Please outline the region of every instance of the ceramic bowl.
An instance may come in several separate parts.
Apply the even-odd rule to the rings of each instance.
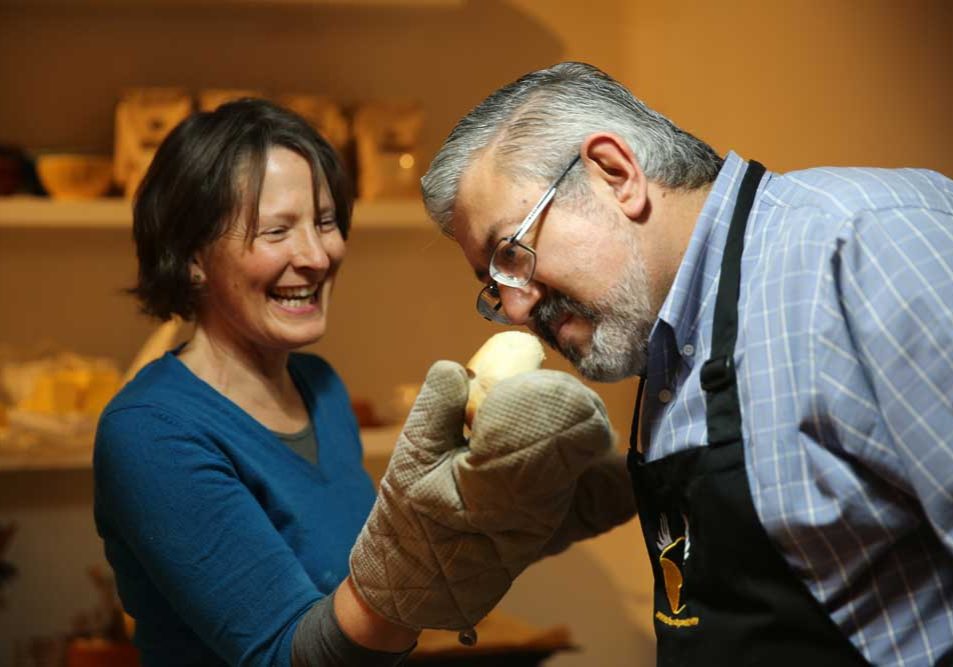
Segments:
[[[41,183],[53,199],[90,199],[105,196],[112,185],[112,157],[103,155],[63,154],[45,154],[38,157],[36,164],[37,174]]]

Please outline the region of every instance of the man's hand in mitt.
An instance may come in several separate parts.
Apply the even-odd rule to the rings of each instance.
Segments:
[[[599,535],[629,521],[636,513],[636,503],[631,478],[628,471],[625,455],[616,451],[611,451],[592,464],[577,480],[575,495],[568,513],[543,550],[542,555],[547,556],[558,554],[571,546],[575,542]]]
[[[383,480],[373,509],[350,555],[351,578],[363,599],[378,613],[396,623],[413,628],[470,629],[493,608],[523,569],[539,558],[570,510],[579,476],[611,448],[611,432],[605,408],[599,396],[569,374],[541,369],[503,380],[488,394],[473,423],[469,447],[463,435],[468,376],[457,363],[442,361],[433,365],[404,427]]]

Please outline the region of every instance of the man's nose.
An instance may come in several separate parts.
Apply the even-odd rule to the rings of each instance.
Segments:
[[[539,302],[543,295],[543,286],[532,280],[528,285],[521,287],[511,287],[504,285],[499,285],[499,291],[503,311],[511,323],[515,325],[526,325],[531,319],[534,308]]]

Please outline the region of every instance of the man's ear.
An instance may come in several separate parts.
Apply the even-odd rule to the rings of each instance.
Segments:
[[[608,185],[620,207],[629,219],[636,220],[646,211],[648,192],[648,183],[641,166],[627,142],[616,134],[605,132],[590,134],[583,142],[580,150],[582,157],[594,167],[595,177],[600,179]]]

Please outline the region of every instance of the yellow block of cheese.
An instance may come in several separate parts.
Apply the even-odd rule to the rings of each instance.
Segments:
[[[92,416],[99,415],[118,390],[120,383],[120,376],[117,370],[106,367],[92,369],[78,406],[79,411]]]
[[[41,373],[36,379],[31,390],[17,405],[19,409],[43,414],[58,415],[78,413],[97,415],[117,391],[119,384],[119,375],[117,371],[104,365],[100,366],[85,366],[53,370]]]

